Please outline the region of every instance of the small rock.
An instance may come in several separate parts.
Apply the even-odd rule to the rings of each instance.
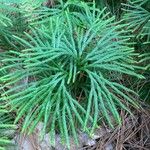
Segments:
[[[79,134],[79,140],[81,141],[82,145],[92,146],[97,143],[96,142],[94,139],[90,138],[88,134],[81,132]]]
[[[105,150],[113,150],[113,145],[111,144],[109,144],[105,146]]]

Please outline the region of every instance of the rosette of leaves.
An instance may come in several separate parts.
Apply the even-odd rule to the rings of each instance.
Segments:
[[[127,4],[123,4],[125,13],[124,18],[128,23],[128,28],[131,29],[132,32],[136,34],[137,38],[139,38],[144,39],[144,43],[146,44],[150,43],[150,1],[148,0],[137,0],[133,1],[133,0],[131,1],[129,0]]]
[[[16,45],[16,43],[14,37],[11,35],[14,34],[20,36],[21,36],[23,31],[25,31],[26,25],[24,17],[23,19],[23,14],[19,8],[21,1],[11,0],[4,0],[0,1],[0,48],[7,51],[7,50],[12,48],[13,47],[17,48]]]
[[[148,99],[149,102],[148,96],[149,90],[149,80],[148,80],[150,72],[149,73],[150,65],[150,52],[149,54],[150,46],[150,1],[148,0],[134,0],[136,1],[131,0],[133,1],[128,1],[128,3],[127,4],[123,4],[125,13],[124,18],[128,23],[128,29],[132,29],[131,30],[135,35],[138,41],[138,43],[140,42],[142,46],[143,47],[137,48],[140,49],[140,53],[142,53],[140,56],[140,62],[145,66],[147,70],[144,73],[145,76],[147,80],[145,86],[143,86],[139,92],[142,97],[146,97],[143,99]],[[145,93],[143,94],[140,93]]]
[[[11,35],[15,35],[23,38],[23,32],[29,30],[29,26],[30,26],[29,22],[27,18],[30,16],[30,18],[32,18],[34,14],[33,15],[33,11],[40,7],[42,7],[42,4],[44,0],[1,0],[0,3],[0,48],[2,49],[6,49],[6,50],[14,48],[15,46],[15,49],[19,48],[15,45],[17,45],[16,39]]]
[[[102,119],[111,127],[113,128],[115,123],[121,125],[121,118],[119,114],[119,109],[123,109],[129,112],[128,104],[138,108],[137,102],[134,99],[135,92],[124,86],[117,77],[117,75],[124,74],[141,78],[144,77],[135,72],[136,68],[134,58],[135,54],[134,49],[130,47],[130,37],[124,29],[125,25],[114,22],[115,18],[110,16],[103,10],[98,10],[93,6],[92,8],[85,4],[84,4],[80,12],[69,12],[68,8],[63,11],[63,15],[49,16],[49,21],[44,22],[39,25],[38,28],[33,28],[28,32],[25,33],[27,40],[14,36],[24,48],[19,51],[13,50],[9,52],[9,57],[1,59],[2,66],[0,71],[6,72],[0,78],[0,83],[4,86],[1,88],[10,87],[8,90],[2,93],[2,98],[8,101],[8,105],[10,105],[12,110],[16,111],[16,116],[15,123],[16,123],[23,118],[22,131],[30,133],[33,132],[37,124],[42,121],[44,125],[42,131],[43,136],[46,132],[50,132],[50,138],[53,143],[55,132],[60,132],[62,139],[70,148],[69,137],[71,133],[78,144],[77,129],[79,128],[92,135],[96,127],[100,124]],[[116,78],[111,78],[112,73],[116,73]]]

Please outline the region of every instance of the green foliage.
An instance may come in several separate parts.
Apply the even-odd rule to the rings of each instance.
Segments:
[[[16,48],[15,44],[16,44],[15,40],[12,35],[13,34],[20,36],[21,36],[22,32],[24,31],[25,23],[23,20],[22,15],[19,9],[17,8],[18,4],[19,3],[13,4],[15,3],[7,3],[3,1],[3,2],[4,3],[0,2],[0,7],[1,11],[0,16],[1,23],[0,24],[0,48],[4,50],[4,49],[7,50],[13,48],[11,47],[15,47]]]
[[[150,52],[149,54],[150,48],[150,1],[148,0],[131,0],[133,1],[128,1],[128,3],[127,4],[123,4],[124,8],[125,15],[124,16],[125,21],[128,22],[128,29],[131,29],[136,38],[135,42],[136,48],[141,54],[139,58],[141,59],[140,62],[144,67],[145,65],[147,70],[142,73],[145,75],[146,79],[146,81],[138,81],[137,84],[137,89],[141,89],[139,91],[139,93],[142,98],[143,99],[150,102],[149,95],[149,85],[150,65]],[[142,85],[142,87],[138,87],[138,84]]]
[[[144,41],[145,45],[146,43],[150,43],[150,8],[148,9],[142,8],[145,6],[143,5],[148,5],[149,3],[149,1],[148,0],[142,1],[144,0],[138,0],[136,1],[129,1],[129,4],[122,4],[128,8],[124,10],[128,13],[126,13],[124,18],[129,24],[128,28],[132,29],[132,33],[133,31],[137,36],[137,38],[147,38],[147,40],[144,39],[145,43]]]
[[[10,118],[10,114],[9,116],[8,111],[2,108],[2,106],[1,104],[0,111],[0,150],[4,150],[8,148],[7,147],[10,145],[12,145],[12,143],[10,139],[11,133],[10,135],[10,131],[15,129],[16,127],[17,126],[13,125],[13,121],[11,116]]]
[[[134,37],[142,40],[145,44],[149,44],[150,37],[149,32],[150,15],[149,8],[145,7],[147,1],[141,1],[139,0],[120,5],[122,1],[101,1],[101,3],[88,3],[76,1],[57,1],[55,5],[51,8],[43,6],[44,0],[24,0],[16,1],[5,0],[0,3],[2,10],[0,14],[0,52],[2,48],[0,55],[0,83],[2,92],[0,100],[6,103],[1,105],[16,113],[15,124],[18,124],[20,120],[23,120],[22,125],[22,131],[29,134],[33,132],[39,122],[44,122],[41,138],[49,131],[52,144],[54,141],[56,132],[60,133],[63,141],[70,148],[69,138],[72,134],[77,144],[78,144],[77,132],[79,128],[92,136],[96,128],[104,121],[112,128],[116,125],[121,125],[122,121],[120,115],[120,108],[131,114],[129,106],[139,108],[140,106],[136,101],[137,93],[126,86],[121,80],[125,77],[135,77],[139,79],[145,78],[135,70],[140,69],[135,59],[138,55],[143,58],[140,62],[149,61],[150,56],[146,54],[140,55],[134,51]],[[3,122],[1,127],[14,127],[8,119],[6,114],[0,111],[0,115]],[[116,19],[113,15],[117,15],[123,5],[124,15],[123,19],[117,21],[121,15]],[[4,145],[10,142],[6,140],[2,140]],[[0,136],[5,139],[4,135],[2,135],[0,130]],[[130,34],[131,30],[134,34]]]
[[[13,35],[18,43],[18,47],[21,47],[20,51],[13,50],[9,51],[9,55],[2,58],[1,62],[2,66],[0,71],[4,72],[0,78],[0,83],[2,84],[2,88],[12,87],[2,93],[2,99],[6,100],[11,107],[11,110],[16,111],[17,115],[14,122],[16,123],[22,118],[24,118],[22,129],[23,132],[32,133],[39,121],[43,121],[44,123],[42,134],[43,135],[49,130],[51,134],[51,140],[54,140],[54,136],[56,131],[61,133],[62,138],[70,147],[69,140],[69,135],[72,134],[77,144],[78,143],[77,132],[76,128],[79,127],[85,131],[92,135],[100,120],[100,116],[107,122],[109,126],[114,127],[114,123],[112,123],[112,118],[114,118],[115,122],[120,125],[121,124],[121,120],[118,109],[122,108],[130,113],[127,103],[137,108],[138,106],[137,102],[133,98],[136,93],[128,88],[121,84],[117,78],[115,79],[110,76],[115,73],[116,75],[125,74],[142,78],[144,77],[134,71],[137,67],[133,58],[136,55],[133,49],[130,45],[130,37],[124,29],[127,25],[116,22],[114,17],[110,17],[108,13],[105,13],[105,8],[100,11],[93,4],[92,8],[85,3],[78,4],[69,2],[57,8],[53,9],[43,8],[48,11],[42,12],[43,16],[47,15],[50,10],[49,17],[42,17],[42,21],[40,22],[40,11],[37,10],[36,23],[35,20],[30,21],[31,26],[30,31],[25,32],[25,38]],[[36,10],[28,16],[35,14]],[[133,94],[130,96],[125,92]]]

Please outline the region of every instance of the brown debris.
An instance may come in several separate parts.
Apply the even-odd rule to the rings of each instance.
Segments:
[[[133,117],[129,116],[122,111],[121,114],[123,122],[121,127],[117,127],[115,130],[110,133],[105,134],[104,136],[100,138],[95,147],[95,150],[105,150],[107,145],[112,144],[113,146],[113,150],[149,150],[150,148],[150,111],[139,110],[141,111],[136,110],[135,114]],[[92,150],[92,147],[91,149],[88,150]]]

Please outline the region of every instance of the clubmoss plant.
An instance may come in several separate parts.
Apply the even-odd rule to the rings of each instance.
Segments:
[[[115,17],[109,14],[106,8],[101,9],[97,8],[95,3],[88,3],[76,1],[71,1],[65,2],[61,1],[51,8],[43,7],[43,1],[37,0],[35,4],[30,1],[19,2],[12,6],[16,8],[22,23],[24,20],[25,26],[16,29],[15,22],[18,26],[18,22],[13,21],[15,15],[11,11],[7,16],[4,12],[0,16],[4,21],[0,21],[0,25],[8,32],[8,36],[0,28],[1,36],[9,39],[9,46],[4,47],[2,37],[0,40],[0,45],[3,49],[0,55],[0,81],[2,93],[0,100],[7,102],[4,107],[16,113],[14,124],[18,124],[20,120],[23,120],[21,127],[22,131],[29,134],[34,131],[39,122],[43,122],[43,128],[41,132],[41,138],[49,131],[52,144],[54,141],[56,133],[60,133],[63,142],[65,142],[70,149],[70,143],[69,138],[71,134],[74,138],[77,145],[78,143],[78,136],[77,132],[79,128],[92,136],[96,128],[104,121],[112,128],[116,125],[121,125],[122,121],[120,115],[120,108],[132,114],[128,106],[136,107],[140,107],[136,101],[137,93],[122,83],[121,80],[124,76],[133,76],[143,80],[144,77],[135,70],[139,69],[138,63],[135,59],[139,54],[135,52],[133,45],[133,39],[134,35],[129,34],[131,30],[135,31],[140,29],[138,35],[143,38],[147,37],[147,44],[150,36],[147,30],[148,11],[142,9],[141,5],[133,3],[134,6],[127,4],[122,5],[128,7],[122,20],[116,21]],[[144,26],[141,30],[142,24],[139,24],[139,19],[137,14],[141,14],[142,23],[144,23]],[[131,19],[137,17],[137,21]],[[135,24],[136,29],[133,30]]]
[[[17,115],[14,122],[17,123],[21,118],[25,118],[22,127],[22,131],[30,133],[33,132],[37,124],[42,121],[44,124],[42,133],[43,135],[49,130],[51,134],[51,140],[54,140],[55,132],[60,132],[63,140],[66,142],[69,148],[69,135],[72,134],[77,144],[78,143],[77,128],[78,127],[92,135],[95,129],[101,121],[100,118],[102,118],[107,122],[109,126],[113,128],[112,118],[114,118],[115,122],[120,125],[121,123],[121,119],[119,113],[120,108],[130,112],[126,104],[129,104],[135,107],[139,107],[137,103],[134,99],[135,92],[120,83],[118,79],[112,79],[111,74],[115,73],[116,75],[125,74],[142,78],[143,76],[135,72],[136,67],[136,61],[133,59],[135,54],[133,49],[130,45],[130,37],[124,29],[126,25],[119,22],[115,22],[115,17],[110,17],[108,13],[105,13],[105,8],[101,10],[96,9],[94,3],[92,7],[87,5],[86,3],[82,3],[82,5],[78,7],[81,11],[76,12],[76,9],[70,9],[70,5],[64,5],[67,7],[62,11],[58,12],[56,15],[50,16],[46,20],[35,26],[31,25],[30,31],[24,33],[26,37],[25,39],[14,35],[13,36],[23,48],[19,51],[14,49],[9,51],[9,56],[5,57],[1,60],[2,66],[0,71],[6,71],[8,74],[3,74],[0,78],[0,82],[3,88],[10,86],[11,88],[2,93],[2,99],[8,101],[8,105],[11,106],[11,110],[16,111]],[[128,96],[130,92],[133,96]],[[76,3],[73,7],[77,7]]]

